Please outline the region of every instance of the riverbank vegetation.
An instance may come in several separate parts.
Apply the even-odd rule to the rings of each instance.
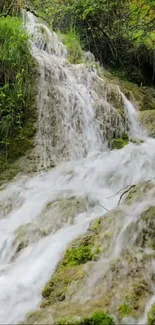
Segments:
[[[124,0],[86,0],[56,0],[50,1],[32,0],[31,2],[38,13],[47,20],[54,30],[68,33],[72,30],[77,32],[86,51],[89,50],[93,53],[98,61],[106,67],[112,69],[119,70],[124,77],[141,85],[152,84],[155,82],[155,0]]]
[[[0,18],[0,164],[1,172],[5,169],[8,164],[24,154],[33,144],[32,138],[35,132],[35,123],[36,119],[35,112],[35,102],[37,87],[36,88],[37,70],[37,66],[35,61],[31,54],[29,38],[20,18],[11,11],[9,11],[9,15],[5,15],[11,7],[9,7],[9,0],[7,5],[5,1],[5,6],[0,6],[1,17]]]

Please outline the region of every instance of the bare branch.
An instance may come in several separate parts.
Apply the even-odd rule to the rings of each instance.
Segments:
[[[107,208],[100,204],[97,204],[106,210],[107,212],[111,210],[109,210]]]
[[[132,185],[127,185],[127,186],[121,189],[115,194],[109,197],[106,198],[109,199],[114,197],[117,196],[120,192],[124,190],[130,186]]]
[[[119,199],[118,204],[119,205],[123,196],[127,193],[133,188],[137,185],[135,184],[133,185],[131,185],[127,190],[122,193]]]
[[[5,18],[9,15],[11,10],[16,4],[16,0],[12,0],[12,1],[9,7],[6,12],[6,13],[1,14],[0,17],[5,17]]]

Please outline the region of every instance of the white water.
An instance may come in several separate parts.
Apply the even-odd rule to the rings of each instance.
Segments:
[[[140,124],[138,116],[138,110],[134,107],[133,103],[130,102],[122,92],[121,93],[122,97],[124,102],[125,108],[130,124],[130,132],[129,132],[131,137],[137,139],[146,139],[147,137],[147,133]]]
[[[36,23],[32,15],[28,14],[27,28],[34,36],[33,53],[40,65],[40,75],[38,100],[39,128],[36,141],[39,159],[39,169],[50,167],[52,160],[59,163],[56,168],[29,176],[23,176],[2,188],[0,194],[0,310],[0,324],[15,324],[24,319],[28,312],[38,307],[41,300],[41,292],[45,284],[54,271],[67,246],[73,239],[86,232],[91,220],[105,213],[103,206],[107,209],[113,209],[117,204],[119,196],[111,197],[116,192],[127,185],[155,178],[155,140],[149,138],[142,144],[138,146],[130,144],[121,150],[108,151],[99,124],[95,117],[94,104],[95,100],[101,100],[106,110],[110,112],[115,111],[106,100],[106,93],[104,95],[105,83],[97,76],[96,72],[84,66],[71,66],[65,59],[67,53],[65,48],[58,39],[55,33],[51,33],[46,26]],[[83,212],[77,211],[72,219],[69,214],[62,220],[63,210],[56,210],[55,203],[74,198],[87,201]],[[17,254],[18,239],[16,235],[24,225],[28,235],[28,246]],[[27,230],[39,229],[43,227],[49,230],[47,236],[39,235],[35,237],[33,232]],[[50,208],[48,218],[45,212],[50,202],[55,202]],[[53,224],[59,220],[59,227],[51,229],[49,223]],[[134,106],[128,105],[128,115]],[[131,118],[131,125],[133,128],[134,124]],[[52,129],[54,123],[56,130]]]

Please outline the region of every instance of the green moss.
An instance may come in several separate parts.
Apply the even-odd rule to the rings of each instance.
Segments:
[[[119,86],[121,90],[129,100],[137,102],[136,103],[140,111],[144,111],[155,110],[155,89],[151,87],[143,87],[139,86],[136,84],[127,80],[127,76],[125,74],[124,76],[115,70],[106,70],[99,66],[98,68],[98,72],[101,77],[107,80],[107,82]],[[122,109],[122,105],[120,105],[119,111],[121,115],[124,115],[124,109]]]
[[[155,304],[153,304],[149,312],[148,313],[148,318],[147,316],[148,323],[146,324],[150,325],[154,325],[155,323]]]
[[[155,137],[155,109],[153,110],[147,110],[140,112],[140,120],[144,127],[148,132],[150,136]]]
[[[118,139],[113,139],[111,142],[111,149],[120,149],[124,147],[124,146],[128,144],[128,139],[116,138]]]
[[[140,144],[144,143],[144,140],[138,139],[130,138],[130,142],[136,144],[136,145],[140,145]]]
[[[123,304],[121,304],[119,308],[119,313],[121,318],[123,318],[127,316],[131,315],[132,311],[132,308],[129,304],[125,303]]]
[[[144,248],[147,247],[151,247],[149,248],[155,249],[155,206],[150,206],[152,207],[147,208],[147,210],[143,212],[141,218],[141,222],[139,234],[136,241],[136,244]]]
[[[85,264],[87,262],[92,260],[93,259],[93,255],[91,251],[92,249],[93,248],[89,245],[86,246],[82,245],[78,247],[73,247],[66,252],[64,259],[62,264],[65,266],[72,266],[81,264]]]
[[[99,218],[95,220],[92,224],[91,228],[96,234],[100,233],[101,228],[102,224],[102,218]]]
[[[54,302],[61,301],[65,300],[68,295],[72,295],[75,291],[73,284],[76,286],[80,285],[81,281],[85,278],[86,273],[83,268],[83,264],[84,264],[90,261],[96,261],[99,257],[101,253],[101,250],[97,243],[95,245],[95,242],[98,236],[98,232],[92,231],[90,230],[87,235],[74,241],[71,247],[67,250],[63,259],[58,266],[58,268],[55,274],[47,284],[44,289],[42,293],[43,299],[41,306],[44,307],[50,305]]]
[[[23,241],[21,241],[21,242],[18,246],[16,252],[17,253],[18,253],[26,247],[27,247],[27,243]]]
[[[83,62],[83,53],[80,40],[78,36],[74,31],[70,31],[69,33],[61,35],[62,39],[68,50],[68,58],[71,64],[77,64]]]
[[[44,298],[42,302],[41,307],[43,307],[51,305],[56,302],[61,302],[65,300],[67,296],[68,295],[72,295],[73,292],[69,291],[69,287],[71,283],[75,283],[78,285],[80,282],[85,276],[86,275],[84,271],[81,267],[81,266],[78,265],[76,266],[65,267],[61,266],[49,282],[48,282],[43,290],[42,294],[43,298]]]
[[[129,136],[127,132],[124,132],[122,135],[122,139],[126,141],[128,144],[129,138]]]
[[[78,325],[114,325],[115,323],[114,319],[108,313],[102,312],[96,312],[90,317],[84,318],[79,320],[73,319],[63,319],[57,322],[56,321],[56,325],[67,325],[75,323],[73,324]]]
[[[133,279],[130,291],[129,295],[128,293],[125,298],[127,303],[130,307],[132,316],[135,316],[141,312],[142,312],[143,304],[146,299],[146,298],[150,293],[150,289],[149,285],[144,278],[139,275],[139,278],[135,279]]]
[[[149,181],[147,182],[141,183],[133,187],[128,193],[126,197],[124,202],[128,204],[132,204],[138,201],[143,200],[144,196],[148,195],[146,194],[155,186]]]
[[[51,310],[50,310],[38,309],[40,310],[30,312],[29,314],[28,312],[26,323],[24,322],[18,324],[25,325],[23,324],[30,325],[34,324],[36,325],[40,325],[40,324],[42,325],[53,324],[53,318]]]

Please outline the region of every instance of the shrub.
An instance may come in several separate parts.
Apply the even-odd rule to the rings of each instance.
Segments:
[[[70,62],[74,64],[75,63],[80,63],[82,62],[83,54],[82,48],[81,46],[80,39],[76,33],[74,32],[76,31],[71,31],[66,34],[64,34],[62,35],[62,39],[68,50],[68,57]]]
[[[30,138],[34,132],[30,132],[30,124],[33,124],[35,117],[34,107],[35,99],[35,83],[37,71],[37,67],[35,61],[30,52],[28,36],[22,25],[22,23],[19,18],[9,16],[6,18],[1,18],[0,21],[0,153],[7,153],[8,158],[12,143],[19,139],[23,139],[23,144],[25,137]],[[24,135],[22,132],[27,123],[29,124],[28,130],[24,129]],[[22,143],[20,148],[18,148],[18,156],[22,151]]]
[[[120,149],[124,147],[124,146],[128,144],[128,139],[116,138],[118,139],[113,139],[111,142],[111,149]]]
[[[145,84],[150,83],[154,80],[155,75],[154,42],[155,38],[154,27],[154,1],[150,0],[134,0],[130,1],[126,0],[113,0],[109,1],[105,0],[79,0],[53,0],[52,3],[45,2],[44,11],[47,21],[52,22],[52,26],[56,31],[59,30],[62,32],[69,32],[71,27],[75,29],[78,33],[86,51],[90,51],[95,55],[96,59],[105,66],[121,71],[122,75],[139,84],[143,83]],[[38,11],[42,8],[42,0],[31,0]]]

